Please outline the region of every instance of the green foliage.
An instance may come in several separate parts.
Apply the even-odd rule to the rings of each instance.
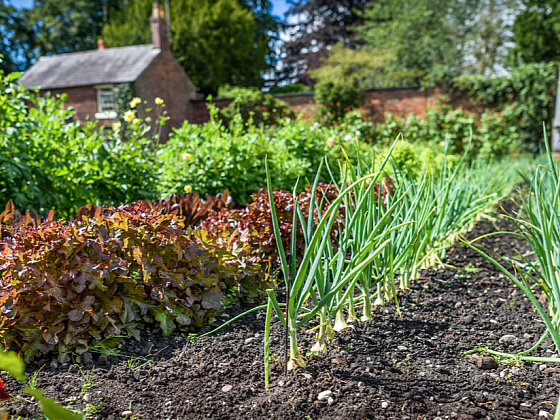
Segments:
[[[361,39],[370,47],[376,48],[394,57],[388,69],[396,85],[419,85],[426,76],[442,67],[450,68],[455,75],[467,73],[494,73],[497,65],[503,65],[507,54],[508,28],[508,16],[516,12],[516,0],[382,0],[369,3],[364,15],[364,24],[356,29]]]
[[[525,63],[546,61],[547,62],[560,60],[560,4],[554,0],[523,0],[524,10],[516,16],[513,28],[515,46],[513,49],[513,55],[520,57]]]
[[[246,88],[226,85],[218,90],[218,95],[222,97],[233,97],[236,99],[226,107],[220,111],[220,115],[223,121],[229,125],[235,116],[240,115],[245,122],[251,119],[254,124],[259,125],[272,125],[277,123],[280,119],[293,116],[293,112],[288,104],[281,100],[276,98],[270,94],[265,93],[255,88]]]
[[[0,0],[0,33],[3,35],[0,39],[0,70],[7,72],[21,71],[30,66],[34,58],[34,53],[30,49],[34,44],[35,35],[32,29],[27,26],[27,20],[29,11],[25,9],[18,9],[4,0]]]
[[[17,86],[13,81],[19,75],[13,74],[4,77],[0,74],[0,196],[0,205],[4,206],[12,198],[17,208],[43,214],[56,207],[58,217],[73,215],[78,208],[89,203],[108,204],[134,201],[143,198],[151,198],[154,194],[154,165],[153,154],[150,149],[153,140],[141,137],[145,132],[143,127],[137,127],[128,141],[123,142],[110,131],[107,138],[100,130],[96,130],[94,122],[72,122],[74,111],[64,109],[63,96],[57,99],[48,95],[41,99],[33,93]]]
[[[263,82],[260,73],[268,68],[265,57],[268,52],[268,38],[255,36],[257,29],[254,14],[249,8],[241,6],[237,0],[178,0],[170,3],[171,49],[176,59],[203,94],[216,93],[218,87],[227,84],[243,86],[261,86]],[[103,35],[108,47],[151,43],[148,17],[152,9],[153,0],[135,0],[127,3],[121,12],[115,13],[103,28]]]
[[[241,292],[236,297],[240,302],[252,297],[264,286],[264,270],[257,264],[243,262],[225,248],[207,243],[203,246],[197,237],[182,228],[177,217],[137,204],[105,209],[99,217],[85,217],[72,223],[54,222],[37,227],[12,229],[0,258],[2,289],[0,301],[4,315],[0,323],[0,335],[7,348],[20,351],[27,363],[40,354],[55,352],[61,362],[69,361],[71,354],[81,354],[94,345],[113,335],[126,334],[139,340],[138,322],[157,324],[166,336],[179,326],[203,326],[223,307],[225,293],[234,287]]]
[[[367,87],[372,87],[383,83],[383,79],[388,79],[388,75],[384,71],[384,67],[390,57],[386,54],[380,54],[379,51],[363,50],[357,51],[346,48],[341,42],[332,47],[327,57],[322,60],[322,65],[317,69],[309,71],[309,75],[316,80],[315,91],[316,102],[324,105],[328,115],[335,119],[340,119],[346,112],[360,104],[363,95],[362,90]]]
[[[116,85],[113,89],[115,111],[117,114],[116,120],[124,124],[124,113],[130,109],[130,103],[133,98],[135,94],[134,90],[130,84],[131,83],[124,83]]]
[[[241,206],[248,202],[250,195],[257,192],[262,186],[265,156],[269,156],[269,168],[277,186],[281,189],[287,189],[294,185],[298,177],[309,179],[325,155],[329,155],[333,162],[344,158],[340,150],[340,145],[349,150],[353,149],[355,134],[298,120],[285,119],[280,121],[277,127],[257,127],[252,123],[245,124],[239,115],[233,117],[227,130],[216,117],[217,110],[211,107],[212,121],[201,125],[195,125],[185,122],[158,151],[158,158],[160,162],[159,191],[160,196],[183,192],[186,187],[202,196],[206,194],[214,195],[228,188],[236,205]],[[363,156],[371,158],[372,152],[370,145],[363,144]],[[351,160],[355,158],[355,152],[349,152]],[[333,169],[337,174],[338,168],[335,162]]]
[[[272,94],[293,93],[310,92],[312,90],[311,87],[300,83],[293,83],[288,85],[280,86],[276,86],[270,90],[271,95]]]
[[[402,131],[405,140],[414,145],[415,149],[431,148],[432,152],[437,151],[436,156],[442,154],[445,143],[449,138],[449,153],[459,155],[465,152],[472,135],[472,145],[470,149],[469,159],[479,156],[494,158],[504,156],[519,148],[519,134],[516,128],[516,119],[511,108],[507,108],[501,113],[484,112],[480,118],[476,114],[459,109],[452,110],[445,108],[429,108],[424,118],[415,116],[411,114],[405,118],[397,117],[386,113],[386,122],[377,125],[377,139],[383,143],[389,143]],[[413,171],[422,170],[422,166],[414,165]],[[396,151],[392,154],[398,153],[398,147],[403,147],[398,145]],[[427,162],[431,159],[427,153]]]
[[[509,74],[495,77],[489,76],[463,76],[455,79],[452,86],[457,91],[462,92],[467,91],[478,103],[489,106],[495,109],[503,109],[502,114],[512,121],[518,128],[521,141],[529,150],[538,151],[539,145],[542,138],[542,125],[544,121],[548,130],[550,130],[553,117],[558,73],[558,63],[542,63],[525,64],[512,68]]]
[[[29,12],[29,18],[26,25],[35,32],[35,40],[38,56],[57,54],[95,49],[98,38],[101,34],[101,29],[110,12],[119,8],[121,0],[36,0]]]

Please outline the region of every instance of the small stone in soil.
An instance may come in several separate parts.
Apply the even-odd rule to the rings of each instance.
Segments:
[[[552,419],[554,416],[550,413],[546,411],[542,410],[540,411],[539,412],[539,417],[546,419]]]
[[[381,407],[384,409],[388,408],[389,404],[387,401],[383,401],[381,404]]]
[[[476,364],[478,368],[487,370],[491,369],[495,369],[499,366],[495,360],[492,356],[481,356],[476,354],[472,356],[472,361]]]
[[[448,375],[452,373],[447,369],[443,367],[439,366],[437,367],[436,367],[435,371],[439,373]]]
[[[231,391],[232,387],[231,385],[226,385],[222,387],[222,392],[227,392]]]
[[[124,411],[121,414],[122,417],[128,417],[133,415],[132,411],[128,410]]]
[[[397,350],[401,351],[405,351],[408,350],[406,346],[401,346],[403,345],[399,346],[398,345]]]
[[[516,341],[516,337],[513,335],[504,335],[499,339],[499,343],[504,344],[512,344]]]
[[[252,343],[258,340],[256,339],[258,338],[252,337],[245,339],[245,344],[247,345]]]
[[[318,401],[327,401],[330,396],[331,398],[332,392],[331,390],[325,390],[327,391],[323,391],[318,394]]]
[[[550,376],[558,372],[557,371],[555,368],[545,368],[543,371],[545,374]]]
[[[466,324],[470,324],[472,323],[474,318],[473,315],[469,315],[466,317],[465,318],[463,322]]]

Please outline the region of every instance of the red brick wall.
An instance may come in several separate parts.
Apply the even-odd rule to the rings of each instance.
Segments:
[[[167,51],[163,51],[152,62],[133,84],[137,96],[144,100],[148,101],[148,106],[154,110],[149,114],[154,118],[155,116],[155,106],[154,101],[156,97],[163,98],[165,105],[165,109],[170,119],[163,128],[162,135],[162,140],[166,140],[171,128],[178,127],[182,124],[185,119],[189,119],[192,108],[188,105],[190,100],[196,98],[196,87],[173,57],[171,53]],[[138,114],[143,117],[147,116],[140,105]]]
[[[434,89],[406,88],[387,88],[383,89],[371,89],[364,91],[362,112],[372,120],[378,122],[384,122],[386,112],[403,117],[411,113],[420,117],[426,115],[426,108],[436,105],[441,96],[440,92]],[[311,116],[314,110],[321,105],[315,103],[314,96],[312,92],[289,94],[278,94],[274,96],[288,103],[295,112],[303,114],[304,119]],[[190,122],[198,124],[208,121],[209,117],[205,100],[198,99],[191,102],[191,115]],[[458,97],[449,97],[449,104],[455,108],[460,107],[476,112],[482,112],[482,108],[471,103],[468,95],[464,94]],[[231,103],[233,99],[229,98],[217,98],[213,102],[220,110]]]
[[[97,112],[97,90],[92,86],[81,86],[81,87],[54,89],[49,90],[51,95],[61,95],[65,93],[67,94],[68,98],[65,103],[67,107],[73,107],[76,112],[74,116],[74,120],[84,121],[94,119]],[[108,126],[112,124],[113,120],[99,120],[97,126],[103,125]],[[40,91],[41,96],[45,95],[46,91]]]
[[[209,121],[210,117],[207,107],[207,101],[204,99],[195,99],[190,102],[190,108],[189,115],[187,118],[189,122],[196,124],[201,124],[205,122]],[[219,98],[214,100],[211,102],[221,110],[231,103],[235,99],[231,98]]]

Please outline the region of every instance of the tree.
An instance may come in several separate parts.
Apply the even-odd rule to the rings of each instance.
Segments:
[[[513,50],[513,55],[520,57],[525,63],[534,62],[551,61],[560,60],[560,3],[556,0],[524,0],[524,11],[519,14],[516,18],[513,27],[515,46]]]
[[[36,37],[37,56],[42,56],[95,49],[97,40],[101,33],[101,29],[112,11],[117,10],[121,7],[120,0],[35,0],[33,7],[29,12],[28,29],[35,31]]]
[[[367,0],[299,0],[293,4],[287,13],[288,21],[293,20],[297,21],[285,25],[285,30],[290,36],[289,40],[282,46],[283,54],[281,69],[277,75],[278,81],[287,81],[293,83],[299,81],[309,84],[313,83],[304,73],[308,70],[320,67],[321,58],[326,54],[328,47],[340,42],[351,47],[355,45],[355,33],[351,30],[362,23],[361,12],[366,9]]]
[[[226,84],[241,86],[262,86],[263,81],[261,75],[269,66],[265,58],[268,52],[268,40],[263,37],[256,36],[257,27],[252,10],[239,4],[238,0],[177,0],[170,3],[171,49],[177,60],[193,80],[202,93],[215,93],[219,86]],[[102,33],[108,47],[150,43],[150,32],[148,18],[151,12],[152,0],[135,0],[129,2],[121,12],[115,13],[111,20],[103,29]]]
[[[330,115],[336,119],[342,117],[347,110],[358,105],[362,98],[362,89],[378,86],[386,86],[392,84],[395,74],[387,72],[388,65],[393,57],[388,53],[383,53],[370,48],[364,48],[357,50],[346,48],[342,42],[333,46],[326,57],[322,59],[322,66],[307,73],[315,80],[315,95],[317,102],[323,104]]]
[[[443,70],[454,76],[467,73],[490,74],[505,64],[510,33],[509,22],[518,9],[518,0],[379,0],[367,7],[364,25],[358,29],[361,38],[366,44],[394,53],[395,57],[393,70],[402,71],[408,75],[401,80],[400,84],[420,84],[427,75]]]
[[[19,10],[12,6],[5,4],[3,0],[0,0],[0,55],[2,55],[0,63],[0,69],[7,73],[24,70],[30,66],[34,60],[35,56],[33,51],[35,43],[35,35],[29,28],[27,23],[28,19],[28,10]]]

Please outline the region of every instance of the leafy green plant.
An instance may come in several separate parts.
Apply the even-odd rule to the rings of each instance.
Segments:
[[[542,124],[545,123],[546,129],[550,132],[553,117],[558,73],[558,63],[552,62],[535,62],[513,66],[508,74],[496,77],[479,75],[465,75],[453,80],[450,91],[459,94],[466,91],[479,103],[499,110],[503,110],[513,118],[518,129],[521,143],[534,152],[538,152],[542,137]]]
[[[277,123],[282,119],[288,117],[293,116],[293,112],[288,104],[270,94],[263,92],[256,88],[250,88],[231,86],[227,85],[219,88],[218,95],[222,97],[234,97],[234,101],[220,111],[220,116],[228,126],[236,115],[241,115],[243,121],[250,121],[257,125],[272,125]]]
[[[58,217],[67,217],[74,214],[78,208],[87,204],[119,204],[153,196],[155,189],[155,174],[154,155],[150,148],[152,141],[143,137],[143,128],[139,125],[129,141],[123,142],[112,132],[103,132],[95,127],[95,121],[81,123],[73,120],[74,111],[66,108],[64,103],[65,95],[54,97],[47,95],[40,97],[35,93],[24,89],[14,82],[17,74],[5,76],[0,73],[0,197],[0,205],[4,207],[11,198],[16,208],[44,216],[54,208]]]

